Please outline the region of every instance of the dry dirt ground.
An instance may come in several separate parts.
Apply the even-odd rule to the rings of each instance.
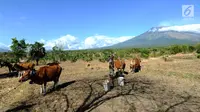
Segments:
[[[186,55],[178,55],[169,57],[171,61],[164,62],[163,58],[153,58],[146,60],[142,60],[142,71],[138,73],[132,74],[130,73],[125,76],[125,86],[121,87],[116,85],[111,91],[105,93],[102,84],[107,77],[108,71],[108,64],[96,61],[92,61],[90,67],[87,67],[87,62],[79,61],[75,63],[63,62],[60,64],[64,69],[61,75],[59,84],[56,90],[52,90],[51,87],[53,84],[52,82],[48,83],[48,93],[44,96],[39,93],[40,89],[40,85],[30,84],[27,82],[20,84],[17,77],[9,77],[4,74],[8,72],[7,68],[0,68],[0,111],[3,112],[41,112],[84,112],[82,111],[90,112],[200,112],[200,60],[195,58],[193,54]],[[127,64],[126,71],[129,71],[129,60],[126,60]]]

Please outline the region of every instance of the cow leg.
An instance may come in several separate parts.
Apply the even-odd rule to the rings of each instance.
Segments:
[[[23,74],[23,71],[19,71],[18,74],[19,79]]]
[[[43,91],[43,83],[40,88],[40,92],[42,95]]]
[[[53,89],[57,89],[56,88],[58,81],[59,80],[55,80],[54,82]]]
[[[19,70],[18,75],[18,79],[21,75],[21,72]]]
[[[132,72],[132,69],[131,66],[129,72]]]
[[[46,93],[46,85],[47,83],[45,81],[44,86],[44,96]]]
[[[9,67],[9,73],[11,73],[11,69]]]

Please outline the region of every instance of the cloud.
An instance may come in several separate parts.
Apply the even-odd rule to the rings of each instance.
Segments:
[[[179,31],[192,32],[200,33],[200,24],[189,24],[189,25],[175,26],[163,27],[158,30],[159,31],[167,31],[171,30],[175,31]]]
[[[119,43],[120,42],[121,42],[125,41],[134,37],[135,36],[127,36],[115,37],[111,37],[103,35],[96,35],[87,37],[86,39],[82,41],[78,40],[78,38],[74,36],[67,34],[67,35],[59,37],[59,38],[47,41],[46,41],[43,39],[39,40],[39,42],[41,42],[45,44],[44,47],[49,50],[53,48],[54,46],[58,46],[64,48],[66,50],[84,49],[93,48],[97,48],[101,47],[108,46]]]
[[[8,46],[2,43],[0,43],[0,48],[5,49],[9,49],[10,45]]]
[[[84,42],[84,48],[95,48],[108,46],[119,43],[120,42],[126,41],[127,40],[133,38],[133,36],[128,36],[114,37],[110,37],[102,35],[96,35],[88,37],[87,37]]]
[[[44,43],[45,43],[45,40],[44,39],[40,39],[39,42]]]
[[[62,47],[60,48],[67,49],[76,49],[79,44],[79,42],[77,38],[73,36],[68,34],[69,35],[61,36],[60,38],[52,40],[46,41],[43,39],[42,39],[38,42],[41,42],[45,44],[44,47],[47,49],[51,49],[55,46]]]

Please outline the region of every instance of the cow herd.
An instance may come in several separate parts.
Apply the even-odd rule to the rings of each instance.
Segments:
[[[140,71],[141,69],[141,64],[140,66],[141,60],[139,58],[135,58],[131,60],[130,65],[130,71],[129,72],[135,73]],[[117,59],[114,61],[114,65],[116,69],[120,69],[124,72],[126,65],[125,60]]]
[[[41,67],[37,70],[35,70],[35,64],[30,62],[17,63],[13,64],[10,63],[6,61],[0,60],[0,67],[8,67],[9,71],[9,74],[13,72],[15,72],[17,73],[19,78],[19,82],[24,82],[28,80],[30,80],[29,84],[37,84],[41,85],[41,93],[46,94],[46,88],[47,82],[52,81],[54,81],[54,85],[53,88],[55,88],[57,83],[58,83],[60,75],[62,71],[62,67],[58,64],[60,63],[49,63],[46,65]]]
[[[56,86],[59,80],[60,75],[63,69],[59,64],[60,63],[48,63],[47,65],[40,67],[37,71],[35,68],[35,64],[30,62],[26,62],[13,64],[9,63],[10,62],[0,60],[0,67],[4,67],[2,66],[8,67],[9,71],[9,73],[16,72],[18,73],[19,81],[20,83],[24,82],[28,80],[30,80],[29,84],[37,84],[41,86],[41,90],[39,91],[43,94],[46,94],[46,88],[47,82],[53,81],[54,83],[53,88],[55,89]],[[141,68],[140,64],[141,60],[137,58],[131,60],[130,69],[131,71],[129,72],[138,72]],[[117,69],[117,66],[121,67],[123,70],[124,71],[126,64],[124,60],[117,60],[119,61],[115,61],[115,66]]]
[[[6,61],[0,60],[0,67],[5,67],[3,66],[8,67],[9,71],[9,73],[15,72],[15,70],[18,74],[18,77],[20,77],[23,73],[26,69],[27,70],[32,69],[30,70],[34,69],[35,65],[34,63],[25,62],[23,63],[15,63],[14,65]]]

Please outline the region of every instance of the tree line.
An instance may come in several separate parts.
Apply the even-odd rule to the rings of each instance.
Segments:
[[[68,61],[75,62],[78,60],[90,61],[94,60],[98,60],[101,62],[105,62],[111,54],[115,54],[117,57],[124,58],[133,58],[136,56],[138,56],[142,58],[156,57],[161,56],[174,54],[181,53],[191,53],[196,52],[197,54],[197,58],[200,58],[200,43],[193,45],[174,45],[162,47],[158,47],[140,48],[133,48],[113,49],[102,49],[82,50],[65,50],[62,48],[58,46],[54,46],[51,51],[46,51],[44,47],[44,43],[36,42],[33,44],[26,43],[24,39],[20,40],[15,39],[17,38],[12,38],[11,52],[8,52],[0,53],[1,58],[9,61],[13,63],[19,62],[20,59],[27,59],[28,61],[33,60],[35,59],[37,66],[39,62],[45,64],[45,63],[59,61],[57,62],[64,61]]]

